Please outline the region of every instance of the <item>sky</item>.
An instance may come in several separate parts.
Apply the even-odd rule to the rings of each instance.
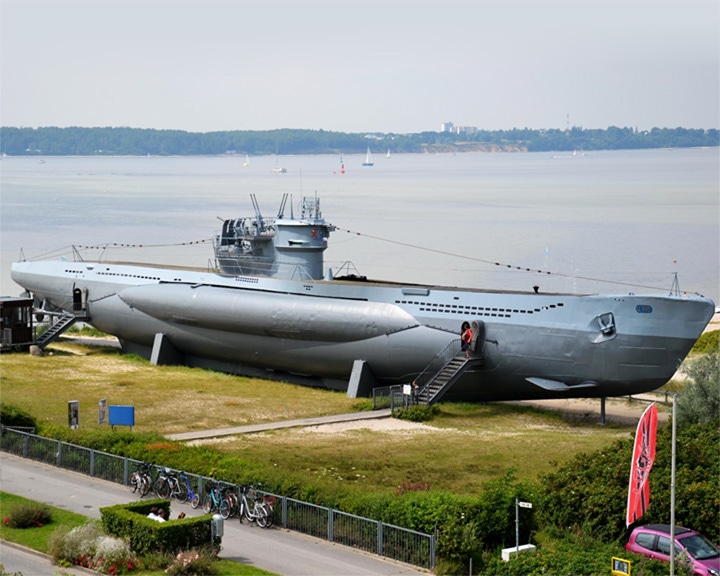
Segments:
[[[104,126],[185,130],[192,132],[292,128],[348,132],[414,133],[439,130],[444,122],[490,130],[519,128],[542,129],[629,127],[645,130],[653,128],[720,128],[720,3],[716,0],[362,0],[309,1],[305,0],[0,0],[0,124],[4,126]]]

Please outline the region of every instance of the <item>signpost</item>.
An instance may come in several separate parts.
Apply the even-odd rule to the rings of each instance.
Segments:
[[[517,496],[515,501],[516,507],[516,555],[519,556],[519,547],[520,549],[519,540],[519,507],[532,509],[532,504],[528,502],[520,502]]]
[[[98,401],[98,425],[101,425],[105,423],[106,416],[107,410],[107,399],[102,399]]]
[[[68,402],[68,424],[71,429],[79,429],[79,401],[75,400]]]
[[[611,574],[618,576],[630,576],[632,563],[631,561],[615,557],[612,557]]]
[[[135,421],[134,416],[134,406],[127,406],[109,405],[109,423],[111,426],[117,425],[134,426]]]

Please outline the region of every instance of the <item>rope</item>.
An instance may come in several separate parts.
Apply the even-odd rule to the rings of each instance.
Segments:
[[[493,266],[514,270],[554,276],[559,278],[576,279],[614,285],[663,291],[664,288],[648,285],[610,280],[599,278],[564,273],[526,267],[493,261],[481,258],[430,248],[424,246],[362,233],[334,226],[334,229],[348,234],[415,249]],[[109,247],[126,248],[159,248],[196,245],[212,242],[212,238],[186,242],[163,244],[139,244],[109,243],[97,245],[77,245],[75,249],[82,250],[105,249]],[[72,249],[71,245],[48,253],[33,259],[46,259],[51,255]]]
[[[560,278],[577,279],[615,285],[619,285],[637,288],[641,288],[662,291],[663,289],[656,286],[608,280],[599,278],[568,274],[539,269],[533,269],[526,267],[493,261],[480,258],[426,247],[410,243],[398,241],[344,229],[339,227],[335,227],[337,230],[351,234],[384,242],[452,257],[499,267],[504,267],[508,269],[555,276]]]

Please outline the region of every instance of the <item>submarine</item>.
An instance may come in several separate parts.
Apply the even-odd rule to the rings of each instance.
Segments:
[[[534,399],[622,396],[656,390],[671,378],[714,314],[714,301],[699,294],[571,294],[489,290],[379,281],[324,268],[323,254],[335,227],[323,218],[318,197],[303,198],[297,218],[284,195],[276,217],[263,218],[255,196],[251,195],[254,211],[250,216],[223,220],[222,230],[213,238],[215,269],[208,270],[103,261],[22,260],[12,263],[11,278],[33,297],[36,311],[81,320],[117,338],[124,352],[137,354],[157,364],[179,364],[339,390],[353,397],[369,397],[375,388],[417,383],[426,404],[442,400],[479,402]],[[473,327],[470,350],[464,352],[459,330],[465,321]]]

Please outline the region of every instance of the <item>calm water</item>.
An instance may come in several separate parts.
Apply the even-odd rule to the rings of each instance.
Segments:
[[[21,290],[10,280],[10,264],[23,252],[28,260],[49,254],[71,256],[69,246],[110,246],[105,258],[205,266],[212,258],[211,235],[219,230],[222,218],[253,215],[249,194],[256,194],[264,216],[276,215],[283,192],[291,194],[295,208],[303,195],[319,195],[325,218],[341,229],[332,234],[325,264],[336,270],[349,260],[362,275],[390,280],[503,289],[529,289],[536,283],[545,291],[584,292],[669,292],[676,271],[682,291],[699,292],[720,302],[720,163],[717,149],[593,152],[581,157],[558,153],[427,155],[385,155],[375,150],[375,167],[361,167],[365,155],[344,156],[345,174],[341,174],[339,156],[282,156],[278,161],[288,172],[274,175],[275,157],[255,157],[244,167],[245,157],[121,158],[4,158],[0,164],[0,211],[1,247],[0,294],[17,295]],[[101,249],[83,249],[85,259],[96,259]]]

